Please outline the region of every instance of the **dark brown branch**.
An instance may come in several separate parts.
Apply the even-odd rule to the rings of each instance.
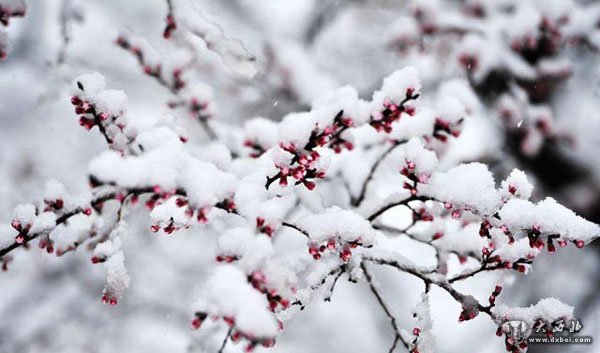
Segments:
[[[416,201],[423,201],[423,202],[427,201],[432,200],[431,198],[423,196],[418,196],[412,195],[406,199],[386,205],[381,208],[372,214],[366,219],[371,222],[388,210],[397,206],[403,205],[407,206],[409,202]]]
[[[116,199],[117,195],[123,192],[126,194],[126,198],[130,196],[139,195],[153,192],[153,187],[145,187],[141,188],[134,188],[123,191],[115,191],[98,196],[90,202],[90,207],[95,208],[107,201]],[[49,231],[26,234],[24,241],[21,243],[17,243],[16,240],[8,246],[0,250],[0,258],[14,250],[24,245],[40,236],[48,233]],[[78,214],[84,213],[85,209],[81,207],[74,208],[76,209],[65,212],[56,219],[54,227],[64,224],[72,217]],[[186,194],[184,190],[178,189],[175,193],[184,197]]]
[[[231,335],[233,331],[233,326],[229,328],[223,341],[221,345],[219,351],[218,349],[218,353],[223,353],[227,342]]]
[[[352,198],[351,202],[353,206],[358,207],[364,201],[366,194],[367,188],[379,166],[385,158],[399,146],[407,142],[405,139],[401,141],[394,141],[392,145],[389,147],[380,155],[372,166],[367,177],[363,183],[359,194],[356,198]]]
[[[395,350],[398,341],[402,342],[406,349],[409,349],[409,344],[404,339],[401,334],[401,330],[399,326],[396,318],[391,309],[384,299],[377,286],[374,282],[374,278],[368,269],[365,261],[362,261],[360,265],[364,273],[365,277],[371,291],[384,311],[386,315],[389,319],[395,333],[394,341],[389,351],[391,353]]]
[[[406,236],[415,241],[425,244],[429,245],[434,246],[430,241],[418,238],[419,237],[407,232],[417,223],[415,222],[410,222],[412,223],[403,229],[399,229],[385,225],[374,224],[373,227],[374,229],[379,230],[385,232],[405,235]]]
[[[399,262],[394,260],[377,258],[372,256],[363,256],[363,261],[369,261],[378,264],[394,267],[403,272],[411,274],[424,281],[426,288],[433,284],[447,292],[457,301],[462,304],[467,296],[459,292],[453,288],[449,281],[439,279],[432,277],[427,273],[424,273],[418,269]],[[490,306],[483,306],[481,303],[477,302],[477,308],[480,312],[484,312],[494,320],[494,315],[492,314]]]
[[[281,177],[281,172],[278,173],[272,177],[267,177],[267,182],[266,180],[265,188],[268,190],[271,184]]]
[[[504,266],[501,262],[488,267],[489,263],[490,262],[484,261],[480,267],[472,271],[461,274],[449,279],[448,282],[451,283],[469,278],[474,276],[479,273],[483,272],[492,271],[504,268]],[[531,261],[522,258],[514,262],[514,264],[530,263]]]
[[[310,239],[310,236],[308,232],[300,228],[296,225],[288,222],[282,222],[282,226],[285,226],[293,229],[301,233],[309,239]]]
[[[333,281],[330,288],[328,293],[327,294],[324,299],[324,301],[328,302],[331,301],[331,298],[336,285],[341,276],[345,273],[345,266],[342,266],[340,271],[333,277]]]
[[[102,119],[101,118],[96,111],[95,106],[91,104],[91,112],[90,112],[93,116],[94,117],[94,121],[96,125],[108,144],[111,145],[113,141],[112,140],[108,135],[105,127],[102,123]]]

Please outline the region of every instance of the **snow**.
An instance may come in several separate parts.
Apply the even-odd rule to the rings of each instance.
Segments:
[[[600,229],[598,225],[588,221],[577,215],[572,211],[556,202],[553,198],[547,198],[535,204],[526,200],[514,199],[509,200],[499,211],[499,216],[503,223],[514,233],[527,229],[531,229],[535,225],[539,226],[540,231],[543,236],[554,235],[560,235],[561,239],[572,241],[582,240],[585,244],[589,242],[600,234]]]
[[[43,196],[44,200],[52,201],[62,199],[64,200],[68,195],[68,193],[64,185],[58,181],[54,179],[49,179],[45,184],[44,192]]]
[[[544,298],[534,305],[533,304],[528,307],[509,307],[505,305],[499,305],[492,309],[492,312],[497,316],[497,320],[499,324],[509,321],[519,320],[525,322],[530,331],[534,326],[535,322],[540,319],[547,323],[551,323],[561,319],[569,320],[573,318],[573,307],[565,304],[554,298]]]
[[[42,233],[46,233],[52,230],[56,225],[56,221],[57,215],[53,212],[44,212],[37,216],[33,222],[30,232],[34,234]]]
[[[521,259],[532,259],[538,256],[541,251],[535,247],[532,248],[529,243],[529,239],[525,238],[517,239],[511,244],[508,243],[507,238],[504,234],[497,234],[493,236],[494,243],[496,250],[493,251],[492,256],[498,256],[499,260],[503,262],[509,262],[513,263]],[[525,265],[526,272],[529,269],[529,265]]]
[[[501,187],[502,195],[504,199],[508,199],[513,197],[517,197],[526,200],[530,198],[533,190],[533,186],[528,180],[526,174],[522,171],[518,169],[514,169],[505,180],[501,183]]]
[[[482,109],[480,101],[476,94],[471,87],[468,81],[461,79],[452,79],[443,82],[440,86],[437,92],[437,96],[441,98],[448,97],[453,98],[459,102],[465,110],[462,114],[466,113],[469,114],[474,114]]]
[[[420,331],[418,336],[416,339],[416,347],[420,353],[434,353],[436,349],[436,341],[432,330],[433,328],[433,321],[431,315],[431,310],[429,302],[429,295],[426,293],[422,293],[421,299],[414,309],[413,313],[417,320],[416,326]]]
[[[90,173],[99,180],[106,183],[113,183],[122,188],[138,188],[159,186],[166,191],[174,191],[178,188],[184,189],[191,203],[197,207],[209,207],[232,196],[237,185],[237,180],[232,174],[219,170],[214,164],[201,161],[191,155],[180,141],[176,134],[167,132],[166,128],[161,128],[150,135],[140,136],[140,142],[144,147],[145,152],[138,156],[128,156],[122,157],[119,153],[108,151],[96,158],[90,164]],[[153,141],[146,144],[145,141]]]
[[[464,118],[467,113],[464,105],[456,98],[450,96],[446,96],[437,100],[436,105],[436,111],[441,118],[450,123],[455,123]]]
[[[278,137],[278,132],[277,123],[267,119],[260,117],[256,117],[245,122],[244,127],[244,135],[246,139],[251,141],[256,142],[265,149],[267,149],[273,146],[277,143]]]
[[[112,256],[118,252],[122,247],[122,241],[120,237],[115,237],[102,242],[95,246],[93,252],[93,256],[101,258],[108,258]]]
[[[188,207],[186,206],[181,207],[177,205],[177,200],[181,198],[178,196],[174,196],[157,206],[151,211],[150,216],[153,225],[157,225],[163,228],[167,227],[171,222],[177,229],[190,227],[193,221],[192,215],[187,213]]]
[[[267,235],[261,234],[256,234],[253,229],[237,227],[229,229],[218,237],[217,241],[218,247],[218,255],[225,256],[234,256],[239,259],[238,265],[249,274],[254,270],[258,269],[264,260],[274,253],[273,245]]]
[[[457,57],[466,56],[475,59],[476,65],[472,65],[468,70],[472,70],[474,79],[479,82],[485,78],[488,73],[500,65],[500,57],[499,53],[500,49],[486,41],[482,35],[470,33],[463,37],[457,50],[458,52]]]
[[[278,331],[278,326],[274,316],[267,308],[267,300],[247,282],[246,275],[233,265],[224,265],[216,268],[212,276],[204,283],[202,299],[193,306],[195,311],[207,311],[212,315],[234,318],[236,328],[257,338],[267,338],[274,337]]]
[[[425,148],[423,142],[418,138],[413,138],[404,145],[404,153],[406,162],[412,162],[415,166],[414,170],[416,175],[428,178],[434,170],[437,165],[438,161],[436,154],[432,151]]]
[[[394,103],[398,104],[406,98],[408,89],[410,89],[414,95],[420,94],[421,88],[421,84],[418,77],[418,73],[416,69],[412,67],[407,67],[394,72],[383,80],[383,84],[380,90],[376,91],[373,95],[371,103],[372,111],[378,111],[382,109],[384,101],[386,98]]]
[[[397,141],[401,141],[408,140],[413,137],[431,136],[433,132],[436,115],[436,111],[430,108],[418,106],[416,109],[414,116],[406,116],[393,123],[393,129],[389,136]]]
[[[34,205],[30,204],[22,204],[15,207],[13,214],[13,219],[19,222],[24,228],[28,225],[32,225],[36,217],[36,209]]]
[[[487,240],[479,235],[479,225],[475,223],[471,223],[464,227],[452,228],[444,232],[444,236],[434,241],[433,243],[441,252],[454,253],[461,256],[472,256],[477,258],[481,258],[481,253],[483,248],[488,245]]]
[[[358,93],[353,87],[345,86],[335,90],[329,94],[313,102],[312,111],[317,116],[317,124],[322,128],[329,126],[334,118],[340,111],[344,112],[343,116],[349,118],[353,121],[355,126],[359,126],[367,122],[369,118],[368,106],[366,102],[358,98]]]
[[[385,37],[389,37],[388,41],[402,47],[404,43],[413,43],[418,40],[419,32],[419,26],[417,21],[413,17],[405,16],[399,16],[389,27]]]
[[[567,17],[571,14],[575,7],[575,3],[571,0],[534,0],[533,2],[542,14],[544,18],[551,20],[555,22],[562,18]]]
[[[74,79],[72,85],[72,95],[92,95],[99,93],[105,89],[106,85],[106,81],[103,75],[97,72],[81,75]],[[79,87],[81,83],[83,90]]]
[[[220,170],[226,171],[229,169],[232,159],[232,155],[230,150],[225,144],[217,142],[213,142],[208,144],[204,146],[198,151],[191,152],[203,161],[208,162],[214,165]]]
[[[377,245],[372,248],[362,250],[361,255],[362,259],[363,259],[377,263],[390,263],[397,264],[398,267],[425,274],[430,274],[434,272],[435,268],[428,266],[423,266],[413,262],[399,252],[381,248]]]
[[[97,125],[101,126],[104,130],[104,134],[107,141],[111,148],[121,153],[126,153],[129,140],[134,137],[136,131],[127,128],[126,108],[127,104],[127,97],[124,92],[110,89],[105,90],[106,82],[104,78],[101,74],[95,72],[90,74],[85,74],[78,77],[72,82],[71,93],[72,91],[72,104],[76,106],[76,112],[79,116],[80,124],[89,130]]]
[[[126,113],[127,97],[124,92],[110,89],[111,90],[104,90],[100,92],[93,96],[92,101],[97,107],[101,112],[105,112],[112,116],[118,116],[122,115]]]
[[[306,143],[307,143],[312,131],[315,127],[316,121],[316,115],[312,112],[302,112],[298,113],[291,113],[285,116],[279,125],[279,141],[289,143],[299,148],[303,148]],[[333,116],[328,118],[333,118]]]
[[[72,246],[76,243],[80,243],[84,239],[88,237],[92,228],[92,222],[89,217],[81,214],[78,214],[69,218],[68,224],[61,224],[54,228],[49,234],[50,238],[55,243],[55,247],[59,250],[65,250]]]
[[[484,164],[478,163],[470,163],[468,164],[463,164],[453,168],[446,172],[437,172],[433,173],[428,184],[422,186],[423,193],[436,199],[442,202],[448,202],[458,209],[467,208],[475,211],[482,215],[487,216],[494,214],[500,203],[500,196],[495,187],[495,183],[492,174]]]
[[[14,243],[15,239],[15,238],[18,234],[18,233],[14,228],[7,224],[0,224],[0,248],[4,248]]]
[[[289,89],[297,95],[300,102],[306,105],[310,105],[314,101],[327,94],[338,87],[337,82],[329,75],[324,73],[316,63],[311,52],[294,42],[273,41],[273,50],[276,54],[276,65],[275,69],[281,70],[284,74],[279,84],[285,88]]]
[[[332,238],[338,239],[344,242],[352,242],[359,241],[366,246],[373,244],[375,232],[368,221],[358,214],[352,211],[342,209],[338,207],[332,207],[319,214],[308,215],[301,218],[297,223],[299,227],[307,232],[310,236],[310,240],[317,242],[322,242]]]
[[[24,12],[26,8],[26,3],[22,0],[1,0],[0,3],[0,8],[6,11],[11,12]]]
[[[538,10],[534,5],[525,3],[516,7],[516,13],[512,16],[510,21],[507,24],[504,31],[510,40],[520,40],[530,38],[535,38],[540,24],[542,20],[542,16]]]
[[[8,56],[12,52],[13,48],[8,35],[7,33],[1,30],[0,31],[0,57],[4,57]]]
[[[118,299],[122,297],[124,292],[129,286],[130,282],[130,278],[126,270],[124,262],[124,255],[122,251],[118,251],[109,257],[104,264],[107,272],[107,280],[106,289],[110,294]]]

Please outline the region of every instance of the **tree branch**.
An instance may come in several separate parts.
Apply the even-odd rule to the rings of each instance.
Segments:
[[[374,277],[367,267],[365,261],[361,261],[360,265],[370,289],[373,294],[389,319],[393,329],[395,333],[395,337],[392,345],[388,353],[392,353],[395,349],[398,341],[402,342],[406,349],[409,349],[409,345],[407,341],[406,342],[402,336],[401,331],[396,318],[394,314],[388,304],[383,297],[382,293],[379,292],[378,284],[375,283]]]
[[[351,202],[353,206],[357,207],[361,205],[365,198],[367,188],[379,166],[385,158],[399,146],[407,142],[405,139],[400,141],[394,141],[391,146],[390,146],[380,155],[372,166],[367,177],[363,183],[359,194],[357,198],[352,198]]]
[[[225,338],[224,338],[219,350],[218,349],[218,353],[223,353],[227,342],[231,335],[233,330],[233,326],[229,328],[226,334]]]
[[[397,206],[403,205],[407,206],[409,202],[416,201],[424,201],[422,202],[428,201],[433,199],[429,198],[430,197],[412,195],[411,196],[404,200],[385,205],[381,208],[372,214],[366,219],[371,222],[384,213],[388,210]]]

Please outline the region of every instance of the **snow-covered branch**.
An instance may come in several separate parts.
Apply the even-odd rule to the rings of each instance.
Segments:
[[[495,305],[503,287],[494,287],[486,304],[455,288],[458,282],[490,271],[526,273],[545,247],[550,253],[570,242],[581,248],[600,236],[600,228],[550,198],[537,202],[530,201],[533,187],[523,172],[515,169],[498,187],[487,165],[475,162],[448,166],[440,162],[449,144],[459,138],[470,111],[456,95],[442,94],[430,103],[434,108],[421,104],[422,89],[416,69],[409,67],[390,74],[368,100],[361,99],[355,89],[346,85],[315,101],[308,111],[290,113],[277,122],[259,118],[248,121],[243,127],[222,123],[218,134],[207,125],[211,103],[207,93],[194,90],[184,64],[171,70],[142,38],[123,32],[116,44],[133,54],[146,74],[175,96],[170,108],[182,107],[204,125],[211,141],[190,141],[175,119],[164,119],[149,127],[139,128],[127,118],[127,97],[123,91],[105,89],[105,79],[97,73],[80,76],[73,81],[70,98],[81,125],[89,131],[96,127],[109,148],[89,163],[90,190],[83,195],[70,195],[62,184],[50,181],[40,203],[16,206],[11,226],[0,227],[0,258],[5,266],[19,248],[26,248],[37,239],[46,252],[61,255],[78,250],[86,243],[93,263],[105,265],[108,279],[101,296],[103,302],[116,306],[131,283],[124,263],[129,249],[123,245],[128,227],[128,211],[142,199],[150,219],[150,232],[169,235],[197,226],[216,229],[215,267],[193,304],[191,327],[199,330],[211,323],[226,329],[219,350],[223,352],[228,342],[243,342],[248,353],[258,346],[273,347],[286,320],[319,298],[329,302],[339,280],[347,277],[352,284],[364,280],[393,327],[392,353],[401,343],[409,352],[429,353],[435,349],[429,300],[429,288],[438,287],[461,306],[458,322],[470,320],[484,312],[500,329],[511,320],[552,322],[572,315],[564,305],[547,299],[527,310]],[[421,280],[425,287],[414,310],[415,326],[405,329],[370,269],[376,265],[388,266]],[[252,61],[236,42],[225,38],[221,29],[208,22],[181,25],[176,2],[168,1],[167,25],[163,37],[175,41],[185,28],[201,38],[227,61]],[[435,253],[436,265],[421,266],[385,246],[383,241],[390,234],[405,234],[412,242],[429,245]],[[447,274],[450,254],[477,262],[475,269],[464,264],[459,274]],[[407,226],[400,228],[398,220],[400,210],[407,211]],[[295,237],[285,251],[277,240]],[[512,352],[527,349],[507,339]],[[470,57],[468,65],[477,66],[479,62]],[[332,198],[343,189],[344,197]]]

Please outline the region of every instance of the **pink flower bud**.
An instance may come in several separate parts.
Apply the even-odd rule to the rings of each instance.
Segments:
[[[21,233],[15,237],[15,242],[18,244],[22,244],[24,243],[26,238],[25,234]]]
[[[191,328],[194,330],[196,330],[200,328],[202,324],[202,320],[200,318],[196,317],[192,320],[191,324]]]
[[[82,104],[83,103],[81,99],[80,98],[76,96],[72,96],[71,98],[71,102],[74,106],[78,106]]]
[[[320,259],[321,256],[317,246],[316,244],[311,244],[308,250],[310,255],[316,260]]]
[[[304,182],[303,182],[307,189],[312,191],[316,186],[316,184],[314,182],[305,180]]]

